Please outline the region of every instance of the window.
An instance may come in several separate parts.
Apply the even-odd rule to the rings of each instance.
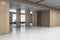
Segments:
[[[16,22],[16,14],[13,14],[12,17],[12,22]]]
[[[25,10],[21,10],[21,13],[25,13]]]
[[[16,10],[15,9],[11,9],[8,11],[12,12],[16,12]]]
[[[21,22],[25,22],[25,15],[21,15]]]

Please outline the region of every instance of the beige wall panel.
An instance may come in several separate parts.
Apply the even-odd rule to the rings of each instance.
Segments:
[[[40,26],[41,26],[41,12],[39,10],[37,13],[37,25]]]
[[[9,32],[9,1],[5,1],[4,0],[5,4],[2,4],[0,0],[0,34],[10,33]]]
[[[49,11],[40,11],[40,12],[38,12],[38,24],[39,26],[51,26],[51,27],[54,27],[54,26],[60,26],[60,10],[51,8]],[[40,16],[40,19],[39,19]],[[40,14],[39,14],[40,13]],[[40,20],[40,21],[39,21]]]
[[[33,11],[32,16],[32,24],[33,26],[37,26],[37,11]]]
[[[46,11],[39,11],[38,14],[38,26],[45,26],[49,27],[50,25],[50,15],[48,10]]]
[[[60,20],[59,22],[60,18],[60,10],[55,9],[51,8],[53,9],[50,9],[50,26],[60,26]]]
[[[59,9],[58,16],[58,26],[60,26],[60,11]]]
[[[49,15],[49,11],[42,11],[41,14],[42,12],[41,17],[41,22],[42,26],[47,26],[48,27],[50,23],[49,22],[50,20]]]

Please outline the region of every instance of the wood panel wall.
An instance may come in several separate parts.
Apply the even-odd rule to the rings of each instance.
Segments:
[[[2,1],[0,1],[0,34],[2,34],[9,33],[10,29],[9,31],[9,1],[5,1],[4,0],[5,4],[2,3]]]
[[[51,8],[50,11],[50,26],[60,26],[60,10]]]
[[[50,26],[51,27],[60,26],[60,10],[52,8],[50,10],[46,11],[39,11],[38,14],[38,26]]]
[[[47,26],[47,27],[51,25],[49,25],[50,23],[50,17],[49,10],[45,10],[47,11],[39,11],[37,15],[38,15],[37,19],[38,17],[38,24],[37,22],[38,26],[46,26]]]
[[[37,26],[37,11],[33,11],[32,16],[32,24],[33,26]]]

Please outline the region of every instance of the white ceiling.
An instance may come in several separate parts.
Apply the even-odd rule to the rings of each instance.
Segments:
[[[60,0],[46,0],[39,3],[40,4],[41,4],[52,7],[60,8]],[[36,2],[40,0],[28,0],[31,1]]]
[[[13,1],[11,1],[10,5],[10,9],[15,9],[16,11],[17,8],[21,8],[23,10],[30,9],[28,10],[35,11],[46,10],[47,10],[47,9],[39,7],[37,7],[30,5],[25,4]]]

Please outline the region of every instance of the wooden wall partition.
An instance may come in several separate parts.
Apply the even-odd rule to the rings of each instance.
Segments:
[[[45,10],[47,11],[39,11],[37,15],[38,15],[37,19],[38,17],[37,21],[38,20],[37,24],[39,25],[37,26],[48,26],[46,27],[50,26],[50,17],[49,10]]]
[[[50,11],[50,26],[60,26],[60,10],[51,8]]]
[[[45,26],[49,27],[50,26],[51,27],[60,26],[60,10],[52,8],[49,9],[51,10],[45,11],[39,11],[38,14],[38,18],[37,16],[38,20],[38,26]]]
[[[4,34],[9,33],[10,29],[9,28],[9,0],[5,1],[7,0],[1,1],[3,0],[0,0],[0,34]],[[4,3],[3,4],[3,2],[4,2]]]
[[[37,26],[37,11],[33,11],[32,14],[32,26]]]
[[[40,26],[41,26],[41,11],[38,11],[37,14],[37,25]]]

